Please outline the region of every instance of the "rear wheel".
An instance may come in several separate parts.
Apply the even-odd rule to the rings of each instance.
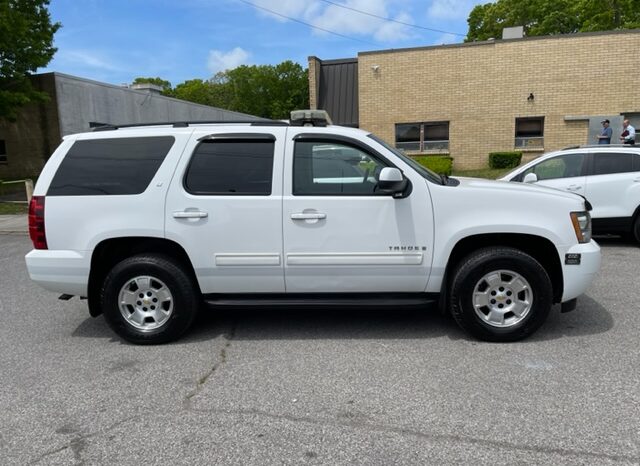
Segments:
[[[552,305],[552,284],[546,271],[533,257],[517,249],[504,247],[495,247],[478,250],[466,257],[458,266],[454,272],[450,290],[450,306],[453,317],[462,328],[475,337],[483,340],[501,342],[523,339],[537,330],[546,319]]]
[[[180,265],[168,257],[159,255],[139,255],[124,260],[116,265],[106,277],[102,290],[103,313],[107,322],[116,333],[127,341],[138,344],[155,344],[164,343],[177,339],[188,329],[197,313],[199,302],[198,291],[191,278]]]

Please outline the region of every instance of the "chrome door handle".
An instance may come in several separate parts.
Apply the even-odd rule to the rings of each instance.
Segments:
[[[208,217],[208,213],[203,211],[196,210],[194,211],[174,211],[172,215],[173,215],[174,218],[180,218],[178,219],[187,218],[204,218]]]
[[[582,186],[573,184],[567,187],[566,189],[570,191],[575,191],[583,188],[582,187]]]
[[[294,213],[292,214],[291,215],[291,219],[294,220],[314,220],[312,219],[318,220],[327,218],[325,213]]]

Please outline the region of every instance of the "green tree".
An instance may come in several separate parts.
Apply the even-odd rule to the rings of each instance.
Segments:
[[[638,0],[498,0],[494,2],[476,6],[471,12],[468,18],[469,29],[465,42],[501,38],[503,27],[523,26],[527,36],[539,36],[544,35],[631,28],[640,27],[640,6]]]
[[[15,120],[19,108],[29,103],[43,101],[48,97],[46,93],[36,91],[32,86],[29,76],[39,68],[48,65],[57,49],[53,47],[53,36],[60,27],[60,23],[52,23],[47,7],[50,0],[0,0],[0,118]]]
[[[307,71],[300,65],[291,61],[286,61],[276,65],[243,65],[233,69],[220,72],[207,81],[197,79],[189,80],[177,85],[168,95],[185,100],[267,118],[279,119],[288,118],[291,110],[303,108],[308,108],[309,104]]]
[[[211,82],[200,79],[192,79],[179,84],[175,88],[169,92],[163,94],[183,100],[213,106],[213,97]]]
[[[594,31],[620,29],[629,29],[640,28],[640,2],[637,0],[584,0],[581,2],[582,8],[578,13],[582,26],[580,31]]]
[[[163,92],[171,91],[171,84],[170,82],[159,77],[138,77],[134,79],[133,84],[144,84],[146,83],[156,85],[162,87]]]

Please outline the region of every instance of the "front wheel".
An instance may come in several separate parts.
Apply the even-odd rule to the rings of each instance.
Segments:
[[[635,219],[634,223],[633,224],[633,230],[632,230],[635,240],[640,243],[640,214],[638,214]]]
[[[505,247],[494,247],[477,250],[463,259],[454,272],[450,287],[450,306],[453,317],[462,328],[473,336],[482,340],[498,342],[516,341],[525,338],[535,332],[546,320],[552,305],[552,284],[546,271],[533,257],[517,249]]]
[[[199,302],[198,291],[191,278],[180,265],[168,257],[159,255],[138,255],[124,260],[116,265],[106,277],[102,290],[103,313],[108,324],[117,334],[127,341],[138,344],[156,344],[165,343],[179,338],[189,327],[197,314]]]

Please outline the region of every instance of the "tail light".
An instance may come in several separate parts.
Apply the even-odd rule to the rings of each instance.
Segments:
[[[29,213],[28,217],[29,221],[29,233],[35,249],[48,249],[45,228],[45,196],[33,196],[29,205]]]

